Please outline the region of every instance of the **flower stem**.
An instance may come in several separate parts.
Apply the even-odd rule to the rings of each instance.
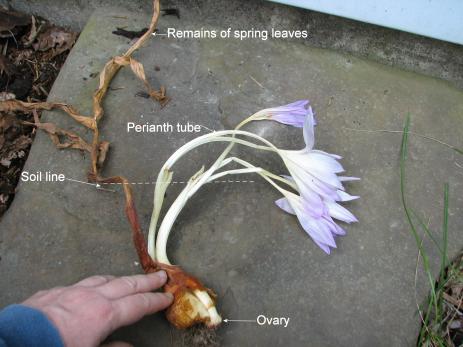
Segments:
[[[155,189],[154,198],[154,207],[150,223],[148,238],[148,252],[152,258],[170,265],[166,252],[167,240],[174,222],[190,197],[204,184],[229,174],[234,174],[256,172],[281,192],[285,191],[275,183],[272,179],[278,180],[288,185],[297,191],[297,186],[292,182],[263,169],[255,166],[245,161],[235,157],[226,158],[235,144],[239,144],[261,150],[272,151],[277,153],[284,159],[280,150],[269,141],[258,135],[250,132],[238,130],[250,121],[261,119],[261,115],[257,113],[239,123],[234,130],[227,130],[219,131],[207,134],[194,139],[181,147],[175,152],[171,156],[165,163],[159,173]],[[231,142],[207,171],[195,175],[176,199],[167,212],[159,228],[157,238],[156,235],[156,227],[163,202],[165,193],[172,177],[172,173],[171,168],[180,158],[193,149],[199,146],[211,142]],[[236,161],[247,169],[238,169],[221,172],[214,175],[215,171],[232,161]],[[264,145],[259,145],[252,142],[236,138],[237,135],[249,137],[264,143]]]
[[[154,206],[150,223],[148,238],[148,251],[153,260],[156,259],[155,231],[159,216],[163,203],[165,193],[172,177],[172,173],[171,169],[176,162],[184,155],[193,149],[201,145],[211,142],[231,142],[208,171],[210,175],[217,169],[230,151],[235,143],[258,149],[278,152],[279,150],[269,141],[255,134],[248,132],[234,129],[236,130],[225,130],[207,134],[194,139],[181,147],[170,156],[161,169],[157,179],[154,195]],[[267,146],[258,145],[254,143],[240,139],[235,138],[235,134],[253,138],[262,142]],[[246,124],[246,121],[242,121],[238,127]],[[234,135],[232,136],[225,136],[227,135]]]
[[[272,175],[283,181],[287,181],[285,179],[275,175],[261,168],[253,166],[252,164],[242,161],[251,167],[250,168],[230,170],[212,175],[213,171],[212,168],[190,180],[185,188],[177,197],[167,212],[159,228],[156,240],[155,248],[157,260],[165,264],[171,264],[168,258],[166,251],[168,238],[173,224],[186,203],[199,189],[202,185],[229,174],[235,174],[255,172],[261,176],[280,192],[284,194],[285,190],[278,185],[270,178],[268,174]]]

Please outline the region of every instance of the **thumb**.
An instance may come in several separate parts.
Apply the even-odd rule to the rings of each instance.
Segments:
[[[109,343],[101,345],[100,347],[135,347],[131,344],[126,342],[120,341],[114,341]]]

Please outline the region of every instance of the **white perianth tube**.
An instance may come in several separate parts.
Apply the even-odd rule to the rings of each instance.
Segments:
[[[159,216],[161,210],[165,192],[170,181],[172,174],[170,170],[176,161],[191,150],[203,144],[211,142],[227,142],[236,143],[262,150],[273,151],[280,154],[278,149],[269,141],[253,133],[239,130],[224,130],[207,134],[194,139],[181,147],[171,155],[160,170],[156,184],[154,198],[154,208],[151,218],[148,236],[148,252],[152,258],[161,261],[157,253],[155,230]],[[203,180],[203,184],[207,179],[220,165],[231,147],[228,147],[210,169],[205,173],[207,177]],[[262,142],[267,146],[258,145],[251,142],[235,138],[236,134],[253,138]],[[180,195],[170,209],[174,207],[182,209],[186,202],[181,202]],[[176,213],[173,212],[168,216],[175,219],[180,211]],[[202,183],[195,189],[193,193],[202,185]],[[233,137],[228,137],[225,135],[233,135]],[[161,236],[160,240],[164,239]]]

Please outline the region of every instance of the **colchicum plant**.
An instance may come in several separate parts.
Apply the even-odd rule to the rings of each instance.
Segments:
[[[90,152],[91,164],[87,179],[97,187],[106,184],[121,184],[125,197],[125,212],[131,228],[133,241],[142,267],[146,274],[164,269],[169,277],[164,290],[174,295],[174,301],[167,311],[167,319],[177,328],[186,328],[202,322],[208,327],[215,327],[223,321],[216,308],[216,296],[213,291],[203,286],[199,280],[170,263],[166,251],[167,241],[175,220],[187,202],[203,185],[227,175],[250,173],[258,174],[283,196],[275,202],[277,206],[288,213],[296,215],[302,227],[322,250],[329,254],[332,248],[336,248],[335,237],[346,233],[333,219],[349,223],[357,221],[355,217],[338,203],[359,198],[345,193],[343,182],[358,179],[353,177],[337,176],[344,170],[337,160],[342,157],[313,149],[315,118],[308,101],[302,100],[283,106],[261,110],[244,120],[233,130],[218,131],[198,137],[181,147],[170,156],[160,170],[154,192],[154,207],[151,219],[147,243],[139,222],[130,181],[124,176],[103,177],[101,173],[107,158],[110,142],[101,139],[100,122],[105,115],[103,102],[113,78],[121,68],[128,66],[145,86],[150,97],[165,106],[169,100],[164,87],[154,90],[148,82],[142,64],[131,57],[155,32],[160,13],[160,0],[153,0],[153,13],[148,30],[122,55],[111,58],[100,72],[98,87],[93,95],[93,110],[91,115],[82,115],[71,105],[59,102],[26,102],[16,99],[0,101],[0,112],[15,113],[34,113],[34,126],[48,133],[57,148],[66,148]],[[172,180],[174,164],[194,148],[211,142],[226,142],[228,146],[208,169],[202,168],[193,175],[166,213],[162,221],[158,224],[166,190]],[[271,120],[303,129],[305,148],[300,150],[287,150],[279,149],[266,139],[254,133],[241,130],[249,122]],[[285,175],[279,175],[229,154],[235,144],[258,150],[273,152],[281,158],[288,171]],[[73,131],[62,129],[52,123],[40,121],[38,111],[58,109],[66,113],[81,125],[93,133],[90,143]],[[240,167],[230,169],[230,164]]]
[[[337,176],[345,170],[339,162],[340,156],[313,149],[315,118],[308,100],[301,100],[284,106],[261,110],[244,120],[233,130],[216,131],[196,138],[176,150],[163,165],[158,175],[154,193],[154,205],[148,235],[148,253],[153,263],[167,271],[170,279],[164,290],[172,293],[175,299],[173,304],[167,311],[168,320],[179,328],[186,328],[198,323],[203,323],[210,328],[220,324],[222,320],[217,310],[215,302],[216,295],[209,289],[202,286],[197,280],[171,264],[166,252],[167,241],[175,221],[181,211],[188,201],[203,185],[227,175],[254,173],[260,176],[283,195],[274,203],[285,212],[295,215],[304,230],[323,251],[330,255],[331,248],[336,248],[335,236],[345,235],[345,231],[336,223],[334,219],[348,223],[357,222],[355,216],[338,203],[359,198],[345,192],[343,182],[359,179],[355,177]],[[174,165],[191,150],[199,146],[213,142],[227,142],[228,146],[208,169],[202,168],[193,175],[167,211],[162,221],[158,224],[166,190],[172,180]],[[300,150],[287,150],[279,149],[266,139],[254,133],[240,129],[249,122],[261,120],[271,120],[296,127],[302,127],[306,147]],[[279,175],[229,154],[235,144],[259,150],[273,152],[280,156],[290,175]],[[232,162],[240,168],[226,169]]]

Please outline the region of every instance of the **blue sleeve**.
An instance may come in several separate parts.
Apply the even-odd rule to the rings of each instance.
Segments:
[[[47,317],[44,313],[36,309],[21,305],[14,304],[7,307],[0,311],[0,347],[65,347],[57,329]]]

